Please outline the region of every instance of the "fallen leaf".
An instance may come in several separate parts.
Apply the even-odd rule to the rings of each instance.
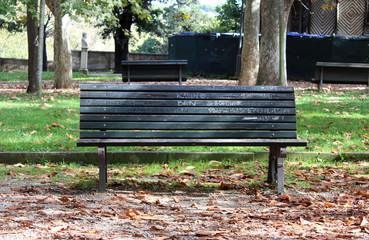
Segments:
[[[336,205],[334,204],[329,203],[325,203],[324,206],[325,207],[336,207]]]
[[[364,227],[369,226],[369,223],[365,217],[362,217],[360,225],[360,227]]]
[[[9,170],[8,175],[12,176],[13,177],[17,176],[17,174],[11,170]]]
[[[73,140],[76,141],[78,139],[69,134],[67,134],[67,136],[68,138]]]
[[[151,227],[150,230],[154,230],[157,231],[157,230],[161,231],[165,229],[165,227],[161,226],[157,226],[155,225]]]
[[[52,127],[57,127],[65,129],[64,128],[66,127],[58,123],[54,122],[53,122],[51,126]]]
[[[204,230],[196,232],[196,236],[202,237],[206,237],[213,236],[223,233],[220,231],[213,231]]]
[[[26,165],[19,163],[15,164],[14,163],[13,167],[17,167],[24,168]]]
[[[64,196],[61,197],[57,199],[59,199],[59,200],[65,203],[70,202],[70,199],[68,197]]]
[[[221,162],[213,160],[209,162],[209,165],[216,164],[221,164]]]
[[[299,218],[301,225],[312,225],[312,222],[306,220],[301,217],[300,216],[300,220]]]
[[[189,166],[185,168],[187,169],[185,170],[192,170],[197,168],[194,166]]]

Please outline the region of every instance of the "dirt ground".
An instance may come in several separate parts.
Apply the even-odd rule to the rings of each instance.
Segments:
[[[118,188],[110,187],[107,193],[83,192],[72,190],[62,184],[51,183],[48,179],[52,176],[12,175],[11,166],[5,180],[0,183],[0,239],[176,239],[369,239],[369,179],[347,176],[343,170],[333,168],[325,169],[311,169],[324,176],[324,181],[318,181],[303,173],[295,173],[310,183],[310,187],[303,187],[293,184],[286,185],[286,195],[278,196],[274,190],[251,188],[234,189],[226,185],[217,190],[192,189],[171,191],[122,190]],[[1,94],[15,94],[25,92],[26,83],[1,83]],[[237,81],[191,79],[185,84],[214,85],[237,85]],[[330,85],[326,84],[327,90],[362,89],[366,86]],[[313,88],[317,86],[308,82],[289,82],[297,90]],[[231,181],[247,180],[247,173],[235,173],[229,177]],[[44,82],[44,91],[53,91],[51,82]],[[78,88],[69,91],[78,93]],[[368,163],[362,163],[366,168]]]
[[[108,186],[108,193],[80,192],[70,189],[61,183],[57,184],[48,181],[49,176],[31,176],[23,175],[15,176],[11,170],[5,180],[0,183],[0,239],[369,239],[369,180],[347,176],[339,169],[330,168],[319,172],[327,175],[327,180],[317,182],[306,177],[312,186],[306,188],[293,184],[287,185],[285,195],[277,196],[276,191],[261,187],[233,189],[226,184],[216,190],[197,188],[167,191],[124,190],[116,186]],[[237,174],[229,176],[234,179],[248,181],[245,173]]]

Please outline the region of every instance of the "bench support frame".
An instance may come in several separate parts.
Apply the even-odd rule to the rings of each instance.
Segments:
[[[286,147],[282,147],[270,146],[269,159],[268,176],[266,182],[271,184],[276,182],[278,194],[284,194],[284,161],[287,155]],[[98,192],[102,193],[106,192],[107,174],[107,147],[98,147],[98,157],[99,163],[98,161],[99,171],[99,181]]]
[[[100,192],[104,192],[106,191],[107,173],[107,151],[106,147],[98,147],[98,154],[99,178],[99,182],[98,191]]]
[[[278,194],[283,194],[284,192],[284,161],[287,155],[287,152],[286,147],[281,147],[271,146],[270,148],[268,174],[267,183],[277,183]]]

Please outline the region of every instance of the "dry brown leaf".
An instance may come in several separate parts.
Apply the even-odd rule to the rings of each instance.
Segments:
[[[225,232],[217,231],[211,231],[207,230],[204,230],[196,232],[196,236],[203,237],[208,237],[213,236],[224,233]]]
[[[360,225],[360,227],[364,227],[369,226],[369,223],[365,217],[362,217]]]
[[[62,125],[58,123],[54,122],[53,122],[51,126],[52,127],[57,127],[65,129],[65,126]]]

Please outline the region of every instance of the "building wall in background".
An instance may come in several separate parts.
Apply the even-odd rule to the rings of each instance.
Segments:
[[[114,52],[90,51],[88,51],[88,70],[93,72],[94,71],[104,71],[114,69],[115,66],[114,61],[115,57]],[[0,58],[0,72],[19,71],[28,71],[28,61],[29,60],[24,59]],[[161,54],[156,54],[134,53],[129,53],[129,60],[167,60],[169,55]],[[80,71],[81,55],[81,51],[74,50],[72,51],[73,65],[73,71]],[[54,71],[54,61],[48,61],[48,71]]]

